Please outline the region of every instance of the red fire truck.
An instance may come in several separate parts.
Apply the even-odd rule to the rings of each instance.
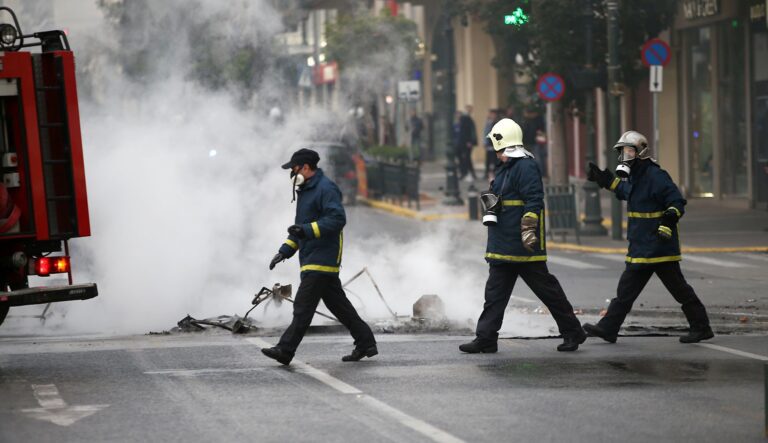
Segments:
[[[73,238],[90,236],[90,229],[75,77],[75,62],[65,33],[61,31],[46,31],[24,35],[15,14],[10,8],[0,6],[0,156],[2,175],[0,186],[0,325],[11,307],[94,298],[98,293],[96,283],[73,285],[68,241]],[[29,287],[29,276],[47,277],[55,274],[67,275],[69,285]]]

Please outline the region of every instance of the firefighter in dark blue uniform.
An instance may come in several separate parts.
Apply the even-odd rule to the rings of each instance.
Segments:
[[[543,186],[540,171],[532,155],[523,148],[522,131],[519,125],[511,119],[505,118],[496,123],[489,134],[500,163],[490,190],[481,196],[485,210],[483,220],[488,227],[488,237],[485,257],[489,265],[489,277],[486,284],[484,309],[478,321],[474,340],[459,347],[461,351],[469,353],[492,353],[497,351],[498,332],[502,325],[504,313],[519,275],[548,309],[555,320],[564,342],[556,348],[560,351],[574,351],[585,341],[586,336],[556,277],[549,273],[546,263],[547,259],[544,226]]]
[[[340,190],[317,166],[320,159],[316,151],[301,149],[294,153],[289,162],[283,165],[283,169],[290,169],[294,188],[298,190],[295,224],[288,228],[288,237],[269,265],[270,271],[278,263],[292,256],[299,250],[301,281],[293,305],[293,320],[275,347],[262,349],[263,353],[285,365],[289,364],[310,324],[321,299],[331,313],[352,333],[355,347],[351,354],[343,357],[342,361],[357,361],[365,357],[372,357],[378,353],[375,338],[370,328],[360,317],[346,296],[339,279],[343,245],[343,228],[347,223]]]
[[[601,187],[614,192],[618,199],[627,201],[628,213],[628,234],[629,246],[626,258],[626,268],[619,280],[616,297],[611,301],[606,314],[596,325],[584,324],[584,328],[590,335],[600,337],[609,342],[615,342],[621,325],[636,299],[654,273],[659,277],[665,287],[680,304],[690,327],[689,333],[679,338],[682,343],[693,343],[712,338],[714,335],[704,306],[682,274],[680,267],[681,253],[677,220],[684,214],[685,200],[667,172],[660,168],[652,157],[646,137],[635,131],[625,132],[614,147],[619,153],[619,162],[616,178],[609,170],[601,170],[594,164],[589,164],[588,179],[597,183]]]

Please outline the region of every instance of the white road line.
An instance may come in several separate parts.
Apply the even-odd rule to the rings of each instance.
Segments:
[[[717,259],[698,255],[691,254],[687,254],[683,256],[683,262],[687,261],[690,262],[705,264],[722,267],[733,268],[748,268],[755,267],[754,265],[741,263],[736,262]]]
[[[82,405],[70,406],[62,399],[57,388],[54,384],[38,385],[32,385],[33,394],[41,407],[35,408],[22,409],[21,413],[32,418],[53,423],[60,426],[69,426],[109,406],[108,404],[96,405]]]
[[[42,408],[62,408],[67,406],[63,399],[61,398],[57,387],[53,384],[49,384],[45,385],[32,385],[33,394]]]
[[[166,370],[148,371],[144,372],[144,374],[151,375],[160,375],[183,376],[193,376],[217,373],[238,373],[258,371],[262,371],[266,368],[243,368],[235,369],[213,368],[209,368],[205,369],[189,369],[191,370],[175,369]]]
[[[515,295],[511,295],[510,298],[513,299],[518,300],[529,303],[534,303],[538,304],[542,302],[541,301],[518,296]]]
[[[768,262],[768,254],[762,253],[733,253],[729,255],[731,255],[739,257],[744,258],[766,262]]]
[[[739,356],[753,359],[761,361],[768,361],[768,357],[738,350],[722,346],[706,343],[697,343],[697,345],[708,348],[728,353]]]
[[[315,379],[344,394],[354,394],[358,400],[388,416],[403,425],[421,434],[435,442],[444,443],[464,443],[462,440],[423,421],[407,414],[371,396],[364,394],[358,389],[306,363],[293,359],[290,366],[298,370],[296,372],[305,374]],[[261,348],[273,346],[273,345],[259,338],[248,338],[247,341]]]
[[[548,255],[547,261],[555,264],[574,268],[579,269],[605,269],[604,267],[588,263],[581,261],[570,259],[559,256]]]

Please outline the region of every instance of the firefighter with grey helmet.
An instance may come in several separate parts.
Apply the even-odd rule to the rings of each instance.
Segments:
[[[464,353],[497,353],[498,332],[501,328],[505,311],[518,275],[550,311],[565,342],[557,346],[558,351],[574,351],[585,341],[586,336],[557,278],[548,272],[544,224],[544,194],[541,173],[531,153],[523,147],[522,130],[513,119],[505,118],[495,124],[488,135],[500,162],[489,190],[480,195],[484,209],[483,223],[489,228],[485,258],[489,266],[489,275],[485,288],[485,301],[483,311],[477,323],[475,339],[458,347]]]
[[[618,199],[627,201],[628,221],[627,236],[629,243],[625,269],[619,280],[616,297],[611,300],[606,315],[596,324],[584,324],[584,328],[590,335],[599,337],[611,343],[616,341],[621,326],[635,301],[651,277],[656,274],[680,306],[690,326],[688,334],[679,338],[681,343],[693,343],[712,338],[713,334],[705,307],[683,275],[680,268],[681,254],[678,226],[678,221],[683,215],[686,201],[667,172],[659,166],[645,136],[636,131],[626,131],[614,146],[619,162],[616,171],[616,177],[607,169],[602,170],[593,163],[589,163],[587,179],[614,193]]]
[[[347,298],[339,278],[343,245],[343,229],[346,224],[346,216],[339,188],[317,167],[320,157],[316,151],[304,148],[296,151],[282,168],[290,170],[290,186],[298,196],[296,200],[297,206],[294,224],[287,228],[288,235],[269,265],[270,271],[279,263],[291,257],[298,251],[301,274],[301,280],[293,305],[293,319],[275,347],[261,349],[265,355],[285,365],[289,364],[310,325],[318,304],[322,300],[328,309],[350,332],[354,339],[355,348],[350,354],[342,357],[342,361],[358,361],[365,357],[372,357],[378,354],[375,338],[369,326],[363,321]]]

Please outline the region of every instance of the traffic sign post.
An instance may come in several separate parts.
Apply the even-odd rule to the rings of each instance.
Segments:
[[[658,106],[658,93],[662,92],[663,84],[663,67],[667,65],[671,59],[671,47],[663,40],[655,38],[646,42],[641,49],[641,58],[644,65],[650,68],[649,85],[649,89],[652,94],[653,100],[653,147],[658,158],[660,152]]]

